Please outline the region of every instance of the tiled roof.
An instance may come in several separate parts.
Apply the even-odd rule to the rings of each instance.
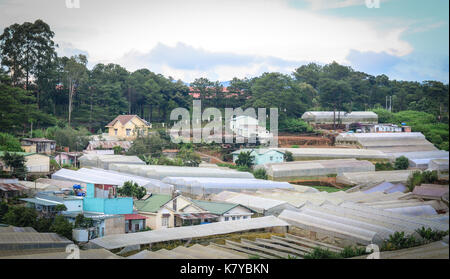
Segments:
[[[112,121],[107,125],[105,126],[107,127],[112,126],[118,121],[119,121],[124,125],[134,118],[135,117],[139,118],[141,120],[145,123],[147,124],[147,122],[139,117],[138,115],[119,115]]]
[[[139,214],[124,214],[125,218],[125,220],[138,220],[145,219],[148,218],[144,216]]]
[[[135,207],[136,205],[137,210],[144,212],[157,212],[161,207],[162,206],[172,199],[171,195],[157,194],[152,194],[152,196],[145,200],[140,200],[135,202]]]

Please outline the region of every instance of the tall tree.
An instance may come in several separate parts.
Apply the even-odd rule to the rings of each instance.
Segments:
[[[87,77],[87,70],[86,66],[87,64],[87,60],[86,56],[79,54],[81,55],[73,56],[70,58],[63,58],[64,68],[64,82],[67,88],[69,93],[68,116],[68,124],[70,127],[71,123],[72,107],[73,97],[75,94],[77,89],[82,83],[86,81]]]
[[[24,87],[28,90],[31,77],[42,78],[42,73],[46,72],[47,67],[56,56],[55,48],[57,45],[53,42],[54,33],[50,28],[48,24],[41,20],[36,20],[34,23],[26,22],[22,24],[14,24],[4,29],[3,33],[0,37],[1,60],[3,65],[8,68],[14,85],[18,85],[23,77],[25,80]]]

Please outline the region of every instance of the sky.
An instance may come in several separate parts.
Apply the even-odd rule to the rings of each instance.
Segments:
[[[0,30],[12,24],[43,19],[55,33],[54,41],[59,45],[58,54],[68,56],[79,54],[87,54],[90,68],[99,63],[118,63],[130,71],[143,68],[191,83],[195,78],[206,77],[212,80],[226,81],[236,77],[240,78],[257,76],[265,72],[280,72],[289,74],[299,66],[312,62],[326,64],[334,61],[373,75],[385,74],[392,79],[413,81],[436,80],[449,83],[449,0],[221,0],[128,0],[0,0]]]

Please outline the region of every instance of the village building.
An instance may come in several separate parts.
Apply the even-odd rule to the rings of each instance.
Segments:
[[[55,152],[56,146],[56,142],[55,140],[51,140],[44,138],[23,138],[21,141],[21,145],[22,149],[26,152],[33,153],[42,153],[50,155],[51,154]]]
[[[27,152],[8,152],[17,154],[22,155],[25,157],[25,165],[29,174],[37,174],[35,175],[43,174],[47,174],[50,170],[50,157],[46,155],[42,154],[33,153]],[[0,158],[0,170],[3,169],[3,171],[9,172],[10,171],[9,166],[8,168]],[[6,152],[0,151],[0,157],[2,157],[5,153]]]
[[[0,201],[7,201],[8,199],[28,194],[30,194],[31,191],[26,187],[19,183],[20,182],[16,179],[0,179]]]
[[[64,210],[70,212],[77,211],[81,211],[83,208],[83,198],[75,196],[58,194],[52,191],[53,192],[43,192],[37,193],[34,198],[26,198],[20,199],[26,202],[28,207],[33,208],[40,213],[45,215],[50,214],[56,213],[55,207],[59,205],[63,205],[68,209]]]
[[[232,152],[233,156],[233,162],[235,163],[238,158],[239,154],[243,152],[250,152],[250,155],[253,156],[254,160],[253,161],[254,165],[260,165],[268,163],[280,163],[284,162],[285,157],[285,153],[284,152],[280,150],[270,149],[241,149],[236,151]]]
[[[108,128],[108,135],[116,137],[120,139],[129,140],[135,139],[139,135],[147,135],[150,128],[150,124],[146,121],[141,118],[137,115],[119,115],[112,121],[104,127]]]
[[[273,138],[273,134],[268,131],[265,127],[259,125],[259,121],[255,118],[250,116],[245,115],[241,115],[233,118],[230,120],[229,125],[230,129],[235,133],[237,137],[242,137],[245,139],[253,139],[257,140],[261,143],[266,143]]]
[[[218,222],[250,219],[255,212],[255,211],[249,208],[239,204],[228,203],[224,202],[209,201],[201,200],[192,200],[195,204],[206,210],[211,213],[219,216]]]
[[[79,158],[84,155],[82,152],[62,152],[55,156],[55,160],[60,166],[65,165],[71,165],[76,167],[80,167],[80,165]]]
[[[200,207],[188,198],[180,195],[175,197],[171,195],[159,194],[153,194],[145,200],[136,201],[135,206],[139,214],[147,217],[147,226],[153,230],[158,229],[194,225],[219,221],[218,220],[219,216],[208,212],[208,211]]]

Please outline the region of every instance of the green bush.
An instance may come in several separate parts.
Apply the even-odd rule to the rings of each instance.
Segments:
[[[378,171],[387,171],[394,170],[394,168],[390,162],[384,163],[377,162],[376,164],[375,162],[375,170]]]
[[[308,253],[309,254],[304,255],[304,259],[337,259],[350,258],[368,254],[365,249],[366,248],[360,247],[347,246],[340,252],[339,253],[328,250],[330,249],[326,249],[319,247],[315,247],[312,252]]]
[[[287,162],[294,161],[293,154],[292,152],[286,151],[285,154],[285,159]]]
[[[312,252],[309,253],[304,255],[303,259],[339,259],[343,257],[338,253],[331,251],[328,249],[324,249],[319,247],[315,247]]]
[[[413,172],[408,178],[407,182],[407,186],[411,192],[413,191],[414,187],[419,185],[423,183],[430,184],[432,184],[438,181],[438,174],[436,170],[432,170],[434,171],[422,171],[424,172],[417,171]]]
[[[301,119],[292,118],[288,118],[280,122],[279,127],[279,131],[282,131],[292,133],[309,133],[314,132],[314,130],[311,125],[310,125],[303,120]]]
[[[395,169],[398,170],[404,170],[408,169],[409,165],[409,160],[405,156],[401,156],[397,158],[396,159],[394,165]]]
[[[72,231],[73,227],[71,223],[64,217],[60,215],[59,215],[55,217],[53,222],[51,226],[50,227],[50,231],[58,234],[70,240],[72,239]]]
[[[443,237],[447,235],[448,235],[449,231],[444,231],[434,230],[430,228],[427,228],[423,227],[415,231],[423,238],[428,241],[432,242],[442,240]]]
[[[258,169],[253,172],[254,177],[258,179],[262,179],[267,180],[268,178],[267,174],[265,169]]]
[[[0,151],[22,152],[23,152],[23,149],[21,148],[21,144],[19,140],[12,135],[11,134],[3,133],[0,132]]]
[[[382,243],[381,251],[389,251],[408,248],[420,245],[422,244],[422,242],[416,239],[412,235],[406,236],[404,232],[396,232],[392,235],[390,235],[388,240],[384,240],[383,245]]]

